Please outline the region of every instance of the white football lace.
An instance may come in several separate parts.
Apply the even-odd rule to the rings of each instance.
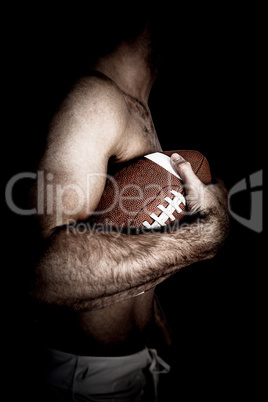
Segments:
[[[148,229],[157,228],[161,227],[162,226],[166,226],[166,222],[169,218],[172,221],[176,220],[173,214],[176,211],[181,214],[182,210],[180,207],[181,202],[184,206],[186,205],[186,201],[184,196],[180,193],[174,190],[170,190],[170,193],[174,195],[174,198],[172,199],[168,197],[163,198],[168,202],[167,208],[160,204],[156,207],[163,212],[158,216],[154,213],[150,214],[150,217],[155,221],[151,224],[150,224],[146,221],[143,222],[143,226]]]

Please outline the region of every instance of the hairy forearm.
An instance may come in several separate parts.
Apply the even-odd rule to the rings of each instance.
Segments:
[[[65,227],[58,230],[48,239],[41,257],[36,267],[34,288],[32,294],[42,302],[60,305],[75,309],[87,309],[100,308],[136,295],[153,287],[180,269],[193,263],[214,256],[222,240],[222,234],[216,235],[218,222],[213,220],[213,214],[209,214],[206,218],[165,233],[157,233],[127,234],[109,231],[89,230],[81,232],[75,227]]]

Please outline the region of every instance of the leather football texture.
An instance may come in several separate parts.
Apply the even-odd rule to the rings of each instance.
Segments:
[[[178,174],[174,171],[170,161],[170,156],[175,152],[179,153],[186,161],[190,162],[194,172],[201,181],[205,184],[211,183],[211,174],[209,164],[207,160],[200,152],[193,150],[176,150],[174,151],[158,152],[130,161],[121,169],[112,176],[108,176],[104,191],[96,209],[89,219],[89,223],[95,223],[107,227],[111,227],[123,229],[144,229],[149,230],[162,228],[175,222],[180,221],[184,218],[187,205],[183,183]]]

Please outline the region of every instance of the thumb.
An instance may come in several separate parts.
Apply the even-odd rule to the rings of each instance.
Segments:
[[[187,161],[181,156],[177,153],[175,153],[171,155],[171,163],[173,168],[179,175],[182,179],[184,185],[200,185],[201,182],[194,172],[193,172],[191,164]]]

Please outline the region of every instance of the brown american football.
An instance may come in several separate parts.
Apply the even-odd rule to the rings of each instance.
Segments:
[[[174,152],[178,153],[186,160],[191,163],[192,169],[199,179],[205,184],[211,183],[211,176],[209,164],[207,160],[200,152],[193,150],[177,150],[175,151],[156,152],[131,161],[125,166],[113,175],[108,177],[101,199],[96,209],[89,219],[90,222],[116,228],[151,229],[160,228],[180,220],[184,217],[187,206],[183,184],[181,179],[171,166],[170,157]]]

